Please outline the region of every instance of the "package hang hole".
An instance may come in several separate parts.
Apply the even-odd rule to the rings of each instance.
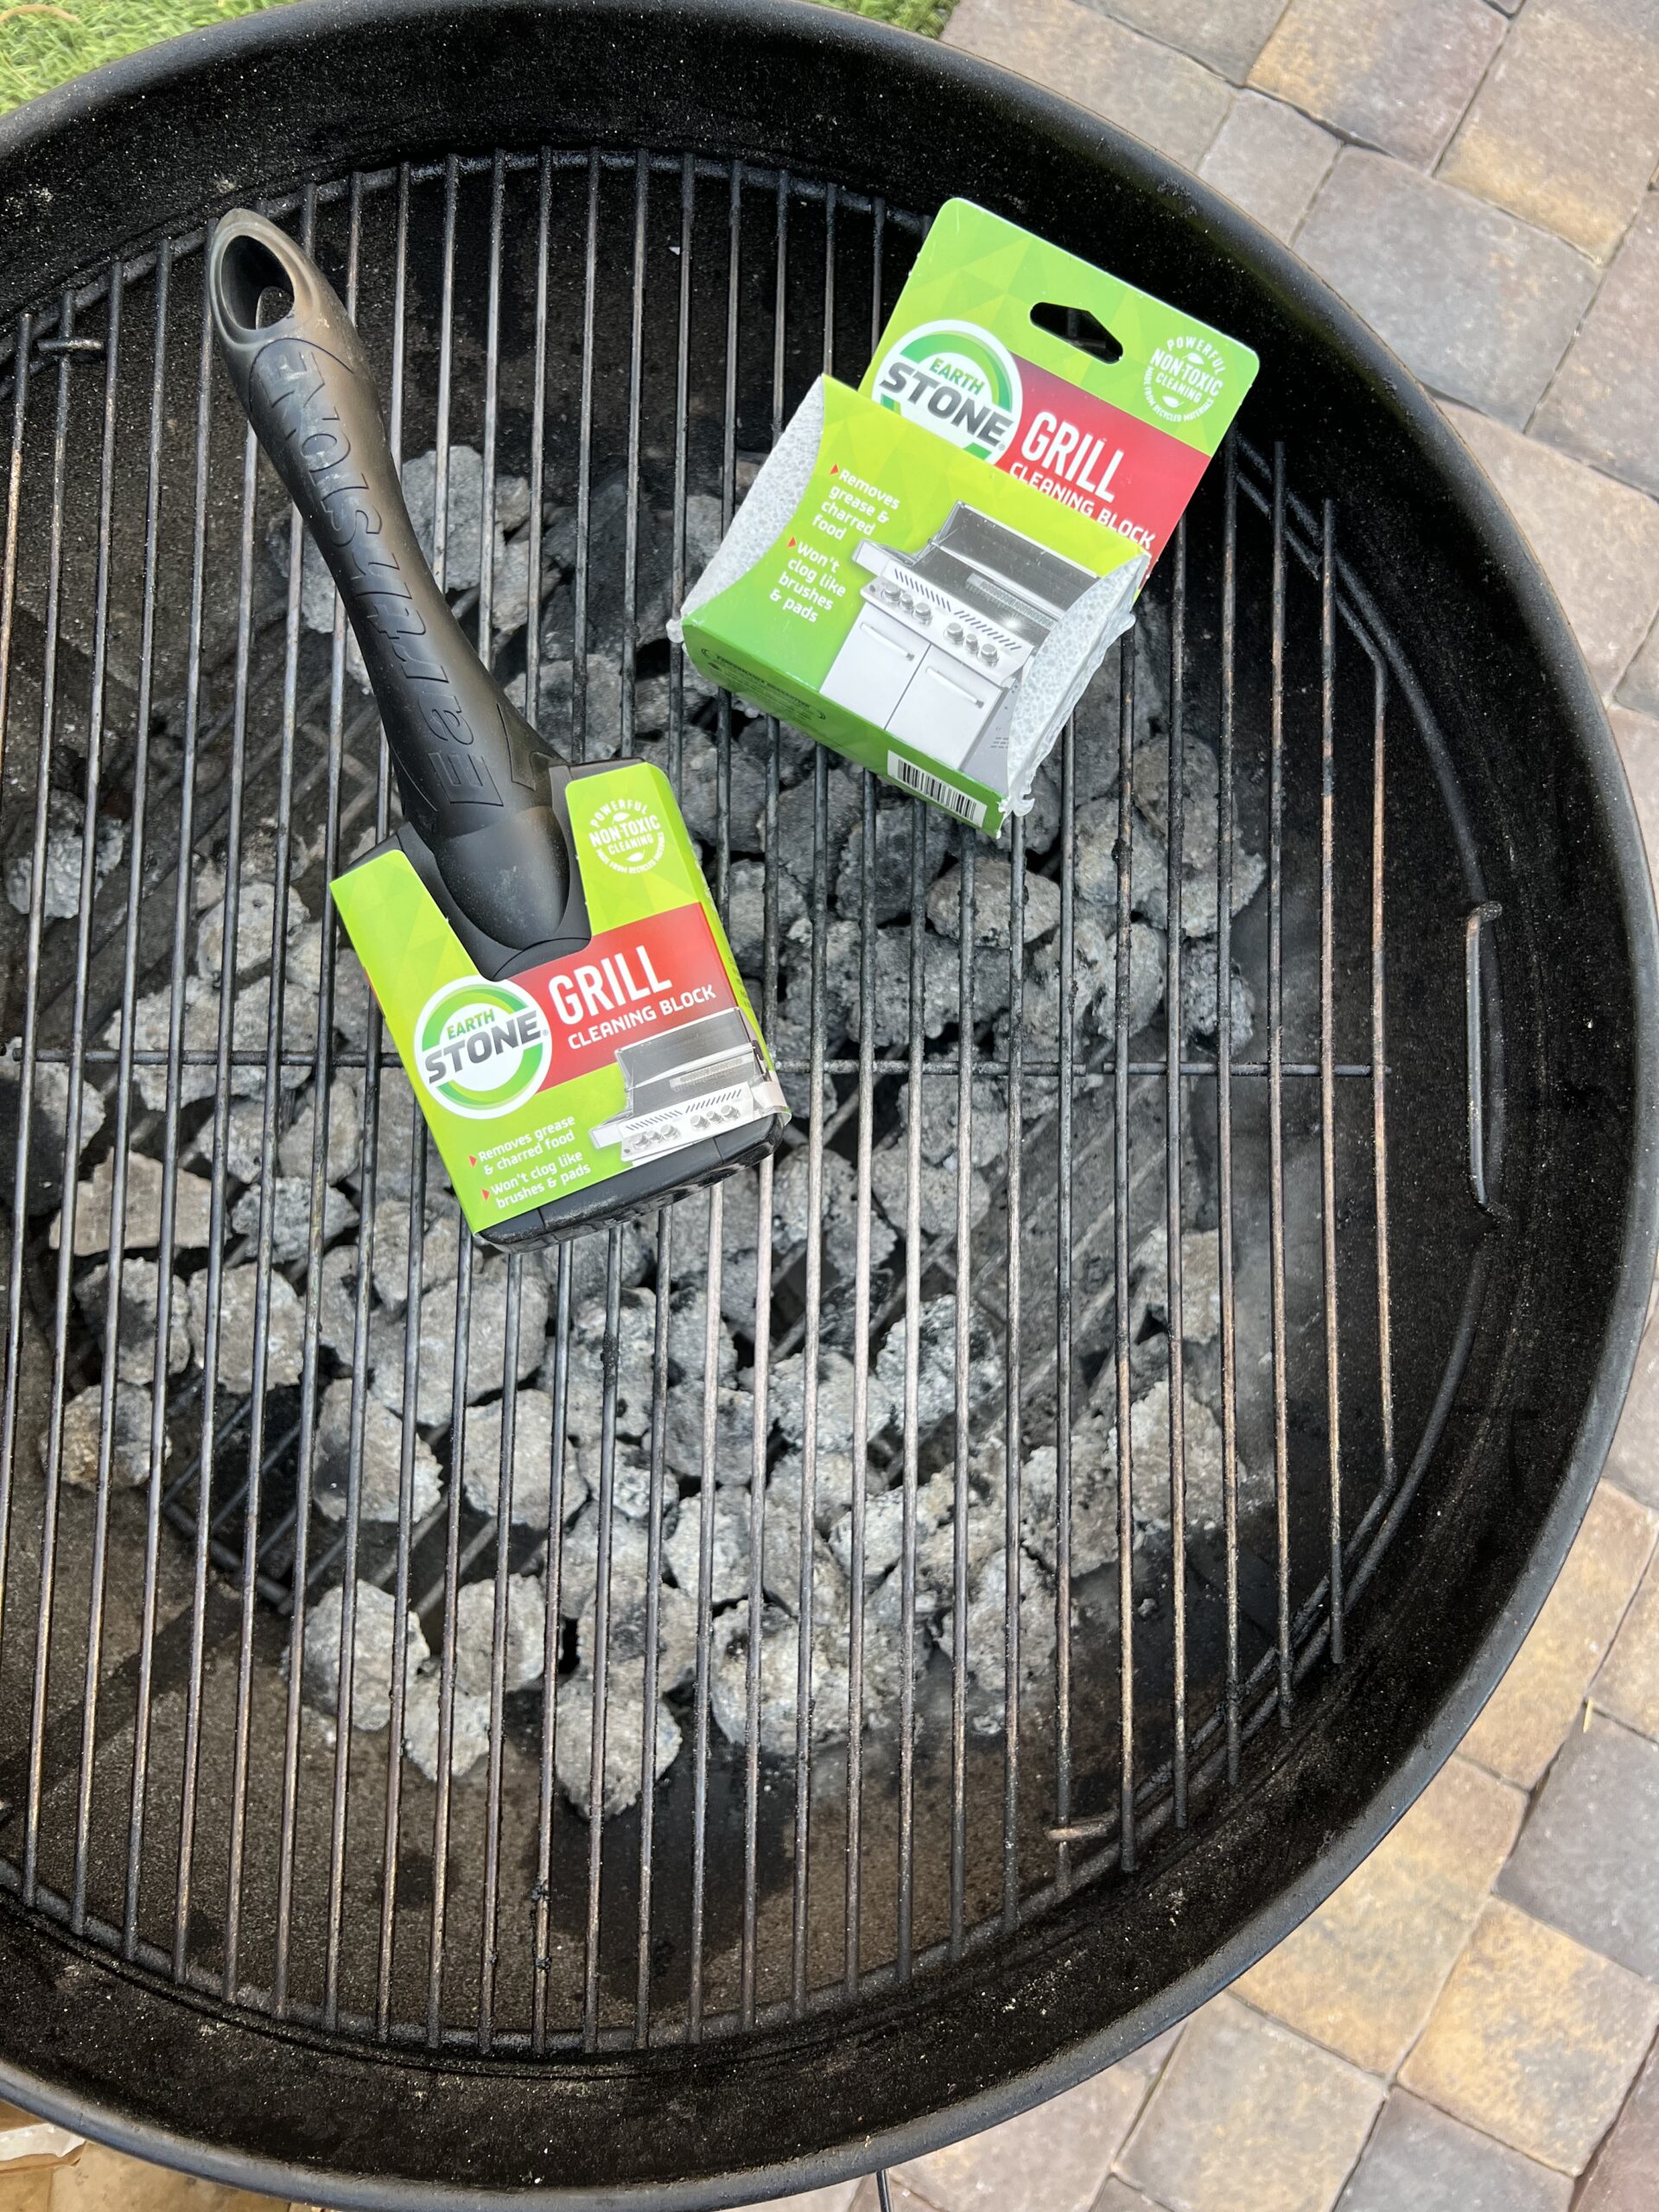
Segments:
[[[1086,308],[1070,307],[1053,302],[1039,302],[1030,310],[1031,321],[1037,328],[1062,340],[1107,366],[1121,360],[1124,348],[1114,335]]]

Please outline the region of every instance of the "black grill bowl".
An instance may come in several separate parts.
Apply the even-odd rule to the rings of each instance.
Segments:
[[[807,7],[315,0],[156,49],[41,100],[0,124],[0,330],[61,335],[65,288],[87,286],[76,331],[103,330],[108,269],[124,258],[131,327],[152,314],[150,249],[171,239],[173,285],[195,312],[202,222],[238,201],[304,210],[303,189],[410,165],[417,192],[441,194],[450,156],[486,205],[498,150],[523,188],[542,156],[629,204],[641,176],[678,224],[683,179],[716,207],[834,186],[852,231],[889,208],[894,270],[915,247],[902,216],[964,193],[1236,334],[1262,356],[1234,462],[1212,471],[1191,522],[1190,588],[1213,594],[1217,517],[1237,471],[1240,647],[1263,667],[1276,465],[1294,627],[1314,645],[1287,673],[1302,804],[1318,786],[1321,612],[1369,637],[1389,703],[1387,918],[1391,1274],[1399,1464],[1383,1481],[1375,1415],[1345,1423],[1357,1499],[1339,1665],[1325,1582],[1300,1581],[1288,1725],[1248,1725],[1232,1785],[1216,1780],[1216,1737],[1195,1733],[1185,1827],[1148,1810],[1137,1866],[1092,1863],[1087,1822],[1058,1891],[1017,1879],[1012,1912],[976,1902],[965,1940],[840,1981],[815,1967],[807,2002],[766,1986],[752,2023],[722,2017],[692,2041],[676,1998],[636,2048],[627,1964],[628,2005],[534,2055],[524,2035],[475,2033],[464,1994],[435,2046],[299,1991],[282,2019],[262,1989],[264,1900],[250,1901],[245,1984],[228,2003],[192,1949],[223,1934],[187,1924],[183,1974],[149,1941],[124,1948],[99,1820],[125,1850],[125,1802],[93,1815],[92,1904],[23,1859],[35,1730],[27,1698],[0,1705],[0,2092],[140,2155],[279,2195],[361,2205],[656,2202],[692,2208],[784,2194],[893,2162],[1007,2118],[1119,2058],[1234,1978],[1312,1910],[1375,1845],[1450,1754],[1503,1671],[1557,1572],[1605,1459],[1644,1319],[1656,1252],[1656,919],[1637,823],[1605,720],[1557,605],[1491,491],[1408,375],[1294,258],[1188,176],[1083,112],[938,47]],[[26,570],[50,489],[54,394],[73,377],[63,467],[92,493],[71,507],[67,574],[92,578],[102,376],[36,355],[29,481],[18,499]],[[28,1389],[16,1385],[4,1662],[28,1670],[38,1585],[39,1475]],[[601,378],[627,375],[628,296],[640,296],[626,228],[594,257]],[[1369,1083],[1336,1227],[1375,1277]],[[188,412],[162,443],[162,540],[188,559],[194,442]],[[10,1279],[16,1344],[60,1325],[21,1227]],[[12,852],[35,799],[29,744],[9,728],[0,827]],[[1329,696],[1338,763],[1372,761],[1370,707],[1345,682]],[[1485,1062],[1477,1096],[1488,1204],[1471,1189],[1466,1064],[1470,995]],[[79,1713],[84,1649],[59,1625],[48,1709]],[[790,406],[815,365],[780,342],[757,405]],[[203,1601],[209,1643],[226,1605],[232,1662],[241,1596],[215,1552]],[[378,1834],[345,1910],[378,1927]],[[108,1694],[130,1707],[135,1678],[112,1618]],[[654,1934],[671,1958],[683,1933],[667,1871]],[[285,1636],[262,1602],[250,1644],[270,1671]],[[1367,1062],[1373,1033],[1339,1012],[1335,1052]],[[583,334],[555,310],[549,358],[579,365]],[[216,410],[217,467],[234,495],[241,448]],[[856,376],[874,308],[868,287],[841,369]],[[577,424],[561,417],[546,465],[569,474]],[[727,262],[702,255],[698,276],[722,316]],[[1345,1339],[1376,1362],[1376,1294]],[[945,1861],[924,1853],[916,1868],[918,1923]],[[1072,1194],[1078,1234],[1106,1205],[1092,1186]],[[1213,623],[1192,616],[1194,662],[1218,650]],[[1344,989],[1368,1004],[1363,933]],[[779,259],[769,219],[747,216],[758,256]],[[527,1892],[516,1866],[501,1877],[515,1916]],[[28,688],[21,624],[11,713]],[[1163,618],[1188,573],[1159,582]],[[502,1955],[525,1933],[503,1910]],[[9,979],[7,1021],[33,985]],[[111,739],[110,788],[131,770]],[[787,1788],[763,1819],[783,1834]]]

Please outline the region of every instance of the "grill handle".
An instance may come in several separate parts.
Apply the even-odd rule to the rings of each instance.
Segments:
[[[314,261],[281,228],[252,211],[233,209],[217,224],[210,250],[207,283],[217,345],[251,426],[326,559],[362,652],[397,776],[405,820],[423,842],[461,918],[503,948],[547,956],[588,939],[579,886],[572,913],[572,852],[563,798],[566,766],[513,706],[478,658],[428,567],[405,506],[361,339],[343,305]],[[262,323],[260,305],[273,290],[287,296],[287,311]]]

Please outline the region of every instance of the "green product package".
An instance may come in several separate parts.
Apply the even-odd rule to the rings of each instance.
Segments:
[[[821,378],[784,432],[713,560],[686,599],[679,625],[688,654],[704,676],[991,836],[1032,804],[1033,776],[1107,649],[1130,623],[1134,600],[1247,393],[1258,363],[1248,347],[964,200],[940,209],[858,391]]]
[[[497,982],[482,978],[404,851],[379,848],[334,880],[331,889],[471,1226],[475,1231],[606,1180],[711,1133],[788,1109],[667,779],[650,764],[631,761],[571,780],[567,800],[592,935],[587,948]]]

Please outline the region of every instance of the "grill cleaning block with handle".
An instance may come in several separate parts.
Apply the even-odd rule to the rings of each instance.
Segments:
[[[622,760],[574,767],[545,746],[476,657],[420,551],[387,445],[365,354],[345,308],[308,257],[264,217],[236,210],[218,225],[208,257],[209,293],[217,343],[255,432],[327,559],[372,680],[404,804],[402,827],[334,881],[332,891],[473,1230],[508,1249],[566,1237],[597,1220],[646,1210],[765,1155],[780,1134],[788,1110],[668,781],[651,765]],[[273,295],[282,311],[260,320]]]
[[[786,429],[713,560],[686,599],[681,625],[686,650],[703,674],[991,836],[1031,804],[1033,776],[1107,649],[1130,623],[1134,600],[1248,391],[1257,365],[1249,349],[964,200],[947,202],[930,232],[858,391],[822,377]]]

